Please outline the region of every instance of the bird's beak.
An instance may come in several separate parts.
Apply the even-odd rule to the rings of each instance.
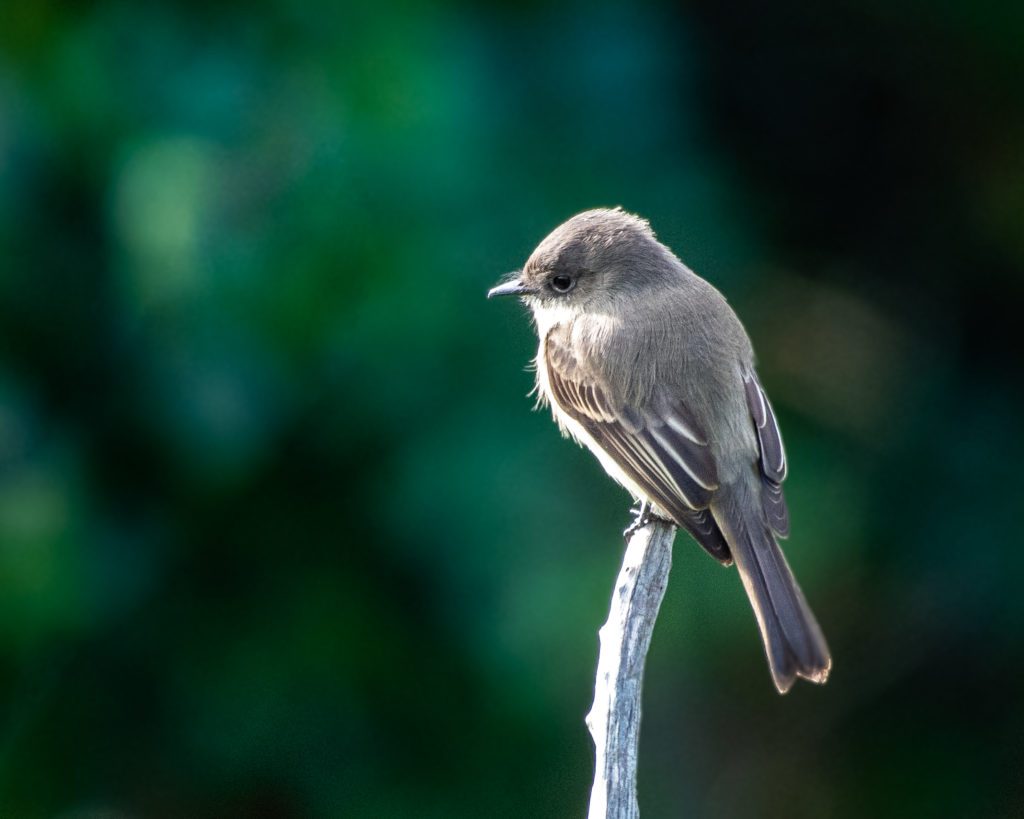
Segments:
[[[487,294],[487,298],[506,295],[526,295],[534,291],[525,286],[519,277],[504,282],[490,289]]]

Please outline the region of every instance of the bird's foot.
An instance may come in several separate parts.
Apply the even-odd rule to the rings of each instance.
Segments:
[[[639,530],[656,518],[651,513],[651,504],[649,500],[644,500],[629,510],[636,515],[634,521],[624,530],[623,534],[624,540],[628,543],[631,537]]]

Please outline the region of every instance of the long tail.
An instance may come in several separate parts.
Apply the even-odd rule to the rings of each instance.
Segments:
[[[816,683],[825,683],[831,667],[831,656],[823,634],[798,585],[773,534],[764,518],[759,503],[753,497],[747,498],[743,487],[738,487],[731,495],[712,507],[712,512],[728,543],[760,628],[773,680],[780,693],[786,693],[798,676]]]

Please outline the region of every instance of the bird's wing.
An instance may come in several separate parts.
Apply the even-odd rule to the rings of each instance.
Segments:
[[[789,535],[789,517],[781,485],[786,476],[787,466],[781,435],[771,405],[763,388],[752,371],[744,375],[747,403],[754,423],[759,445],[759,463],[762,487],[761,497],[763,510],[773,531],[781,537]]]
[[[560,409],[579,424],[652,501],[671,515],[675,522],[687,529],[710,554],[724,563],[732,562],[729,549],[708,508],[714,491],[718,488],[718,471],[705,435],[687,406],[678,398],[653,401],[652,406],[634,410],[615,405],[592,373],[586,370],[553,330],[547,337],[544,355],[550,394]]]

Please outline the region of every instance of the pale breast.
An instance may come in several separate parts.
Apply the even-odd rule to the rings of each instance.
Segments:
[[[554,321],[547,323],[546,330],[540,337],[540,343],[536,360],[536,384],[540,402],[550,407],[554,418],[563,434],[589,449],[598,460],[608,475],[632,494],[635,499],[642,501],[648,499],[646,492],[633,481],[595,440],[580,423],[568,415],[559,405],[551,390],[548,373],[546,344],[550,333],[561,322]],[[538,318],[538,331],[542,327]]]

